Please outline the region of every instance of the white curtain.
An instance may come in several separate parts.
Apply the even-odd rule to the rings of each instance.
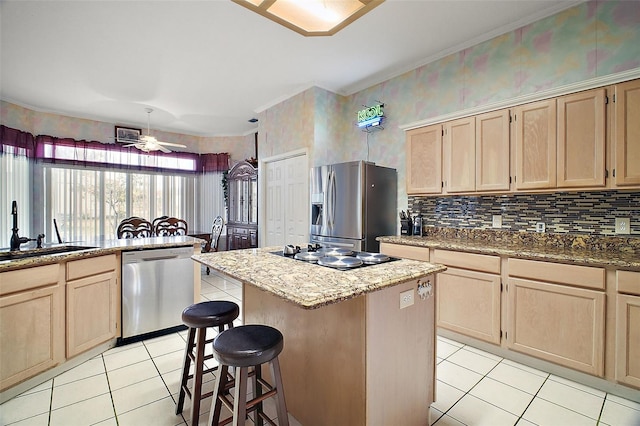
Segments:
[[[202,230],[210,233],[213,221],[218,216],[222,216],[226,224],[227,220],[226,208],[224,201],[224,193],[222,185],[223,172],[208,172],[199,176],[199,181],[200,185],[199,192],[200,207],[199,211]],[[223,234],[226,234],[226,225],[223,230]]]
[[[29,159],[24,156],[16,156],[11,152],[13,147],[5,146],[5,152],[0,155],[0,248],[8,248],[10,244],[11,231],[13,227],[11,211],[12,201],[16,200],[18,207],[18,219],[19,235],[24,236],[31,237],[31,219],[30,215],[31,209],[31,189],[32,185],[31,172],[31,167]]]

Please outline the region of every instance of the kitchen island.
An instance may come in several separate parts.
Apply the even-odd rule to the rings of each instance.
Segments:
[[[288,412],[304,425],[351,425],[428,424],[430,405],[434,399],[435,367],[435,330],[434,301],[437,273],[445,270],[445,266],[405,259],[345,271],[328,268],[277,255],[278,247],[201,254],[192,257],[216,272],[240,281],[243,285],[243,323],[248,324],[268,324],[280,330],[285,338],[284,349],[280,356]]]

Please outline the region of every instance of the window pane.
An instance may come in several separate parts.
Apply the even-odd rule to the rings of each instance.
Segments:
[[[126,182],[127,178],[126,173],[114,172],[101,172],[105,175],[104,192],[105,220],[105,232],[101,235],[107,238],[115,238],[117,234],[117,229],[119,222],[128,216],[126,207],[127,199],[126,201],[127,186]]]
[[[150,221],[153,219],[151,197],[151,180],[152,176],[141,174],[131,174],[131,202],[132,206],[130,215],[144,218]]]
[[[63,241],[80,241],[97,238],[102,235],[101,219],[103,210],[100,201],[100,195],[102,191],[101,172],[89,170],[61,169],[55,168],[51,169],[49,186],[51,206],[49,210],[52,218],[57,220],[58,227]]]

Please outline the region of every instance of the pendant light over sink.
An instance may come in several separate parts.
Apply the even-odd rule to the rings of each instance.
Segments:
[[[234,2],[305,36],[331,36],[340,30],[381,4],[385,0],[233,0]]]

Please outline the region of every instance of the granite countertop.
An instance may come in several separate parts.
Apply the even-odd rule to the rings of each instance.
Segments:
[[[244,283],[253,285],[306,309],[312,309],[335,303],[431,274],[444,271],[446,267],[425,262],[403,259],[371,266],[342,271],[273,254],[272,252],[282,251],[282,247],[263,248],[196,254],[192,258],[210,268]]]
[[[468,252],[554,262],[580,264],[588,266],[607,267],[634,270],[640,270],[640,238],[598,237],[564,234],[539,234],[484,230],[469,230],[446,228],[428,229],[426,236],[385,236],[377,238],[380,242]]]
[[[201,239],[185,236],[176,236],[174,237],[160,237],[150,238],[85,241],[80,242],[46,245],[43,252],[50,248],[69,246],[76,246],[87,247],[85,249],[63,253],[51,254],[44,254],[39,256],[0,261],[0,272],[26,268],[55,263],[92,257],[125,251],[178,247],[190,246],[201,243]],[[8,252],[8,249],[3,249],[0,253]],[[31,250],[22,248],[22,252]]]

